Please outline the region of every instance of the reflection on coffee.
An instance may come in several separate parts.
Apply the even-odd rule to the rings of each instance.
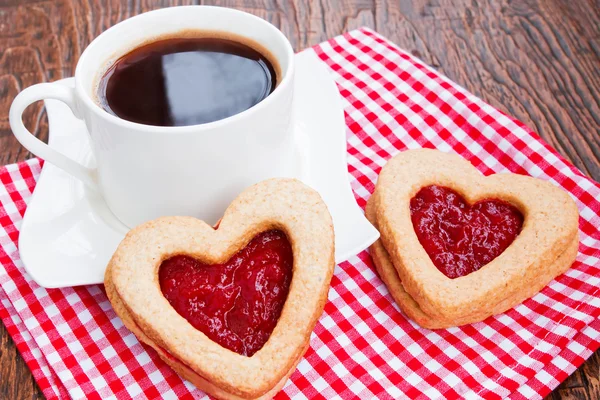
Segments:
[[[98,101],[105,110],[125,120],[154,126],[183,126],[208,123],[232,116],[250,108],[264,99],[275,89],[277,82],[276,68],[267,56],[244,42],[221,37],[200,36],[168,38],[142,45],[120,58],[105,72],[98,84]]]

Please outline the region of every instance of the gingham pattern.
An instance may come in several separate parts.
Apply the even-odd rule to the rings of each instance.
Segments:
[[[542,398],[600,346],[600,300],[598,296],[600,269],[600,186],[581,174],[524,125],[489,106],[372,31],[362,28],[319,45],[312,49],[331,70],[341,93],[346,114],[348,145],[348,165],[352,186],[358,202],[363,207],[374,187],[380,169],[392,155],[409,148],[428,147],[461,154],[485,174],[510,171],[546,179],[570,192],[580,208],[581,249],[574,266],[540,293],[506,313],[477,324],[434,332],[418,328],[400,313],[376,273],[367,250],[336,267],[327,305],[311,339],[311,346],[279,397],[284,398],[503,398]],[[47,290],[39,287],[25,274],[16,246],[20,222],[41,168],[38,159],[0,169],[0,281],[1,317],[45,394],[50,398],[69,396],[76,398],[143,397],[190,398],[202,395],[163,364],[153,351],[141,345],[116,317],[101,286]]]

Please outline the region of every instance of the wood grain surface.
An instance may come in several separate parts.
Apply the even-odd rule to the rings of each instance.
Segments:
[[[362,26],[371,27],[420,58],[492,105],[519,119],[537,131],[542,137],[586,174],[600,181],[600,0],[232,0],[189,2],[185,1],[51,0],[0,0],[0,165],[23,160],[32,156],[17,143],[9,129],[8,112],[12,100],[20,90],[33,84],[72,76],[79,56],[92,39],[109,27],[130,16],[153,9],[180,4],[211,4],[238,8],[255,14],[277,25],[291,41],[297,51],[344,32]],[[0,325],[0,399],[37,399],[43,397],[4,327]],[[598,352],[546,399],[600,399],[599,356]],[[48,125],[41,101],[28,109],[24,118],[28,127],[40,138],[47,139]]]

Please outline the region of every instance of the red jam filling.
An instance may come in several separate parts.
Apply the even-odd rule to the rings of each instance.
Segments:
[[[159,282],[164,296],[178,313],[185,318],[195,327],[221,346],[246,356],[251,356],[264,346],[276,325],[287,297],[292,276],[293,258],[292,248],[285,234],[278,230],[271,230],[259,234],[244,248],[223,264],[208,265],[190,256],[178,255],[164,261],[159,270]]]
[[[502,253],[514,240],[520,232],[523,224],[523,216],[515,207],[508,203],[497,199],[486,199],[470,205],[456,192],[446,187],[433,185],[422,188],[411,200],[410,205],[412,223],[420,243],[424,248],[437,268],[448,277],[452,279],[470,274],[490,262]]]

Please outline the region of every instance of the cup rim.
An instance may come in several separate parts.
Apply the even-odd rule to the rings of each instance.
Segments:
[[[287,37],[275,26],[269,22],[259,17],[244,11],[226,7],[198,5],[168,7],[154,10],[137,15],[122,21],[103,32],[88,45],[82,54],[77,64],[75,72],[75,88],[85,105],[97,116],[121,127],[140,132],[149,133],[156,133],[183,134],[192,132],[196,133],[215,129],[249,117],[253,114],[268,107],[279,98],[284,91],[292,84],[292,78],[294,74],[294,51]],[[131,23],[135,20],[146,18],[148,14],[156,14],[170,12],[177,8],[181,13],[190,8],[199,9],[210,9],[220,12],[242,15],[259,23],[267,24],[276,36],[283,42],[285,49],[285,55],[289,60],[287,69],[279,84],[271,94],[255,105],[237,114],[218,120],[207,123],[182,126],[162,126],[148,125],[130,121],[121,118],[108,112],[95,102],[82,86],[82,80],[78,78],[89,55],[102,37],[108,32],[118,29],[122,24]],[[153,37],[148,34],[148,38]]]

